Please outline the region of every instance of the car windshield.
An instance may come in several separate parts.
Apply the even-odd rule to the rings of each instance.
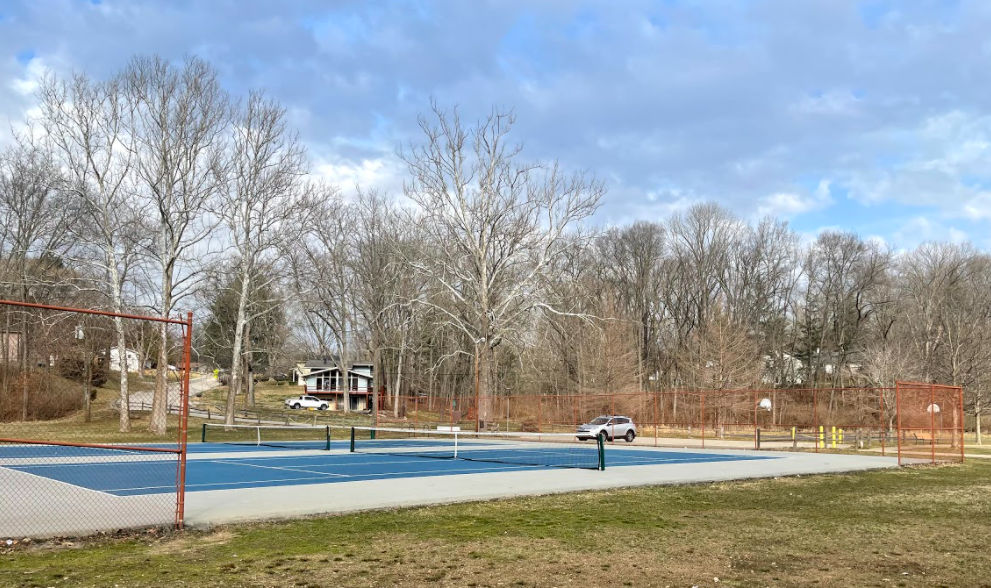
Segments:
[[[590,424],[595,425],[600,425],[607,424],[609,420],[608,417],[597,417],[590,422]]]

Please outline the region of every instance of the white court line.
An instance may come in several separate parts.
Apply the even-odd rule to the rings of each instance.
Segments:
[[[271,466],[261,466],[253,464],[238,464],[264,469],[283,470],[281,471],[317,474],[312,477],[283,478],[266,480],[232,481],[201,483],[190,483],[187,478],[187,490],[193,487],[203,487],[236,485],[258,487],[271,482],[285,482],[305,480],[319,480],[334,477],[361,479],[392,476],[397,478],[408,477],[434,477],[464,474],[516,471],[539,468],[539,466],[509,465],[502,467],[494,467],[490,466],[464,469],[449,472],[433,469],[399,470],[358,474],[339,474],[294,468],[282,468]],[[115,489],[111,491],[141,490],[154,489],[174,489],[174,486],[164,486],[132,487]],[[385,462],[396,464],[407,464],[410,462]],[[210,460],[225,463],[232,460]],[[424,476],[423,474],[438,474],[438,472],[444,472],[438,475]]]
[[[289,466],[281,467],[239,463],[236,465],[245,465],[259,468],[317,474],[325,476],[344,477],[348,478],[361,477],[368,475],[387,476],[405,473],[434,473],[440,471],[444,471],[449,468],[404,470],[392,470],[385,472],[375,472],[367,474],[341,474],[318,471]],[[507,464],[501,467],[491,466],[485,466],[483,471],[507,471],[538,468],[542,467],[524,464]],[[408,465],[412,463],[425,463],[419,460],[430,459],[442,464],[444,460],[420,457],[418,461],[393,461],[363,462],[364,465]],[[455,475],[461,473],[476,473],[479,468],[465,468],[445,473],[448,475]],[[352,463],[337,463],[328,465],[345,467],[356,465]],[[220,463],[228,463],[236,460],[214,460]],[[450,461],[468,461],[451,459]]]
[[[68,462],[64,463],[46,463],[32,464],[28,463],[18,464],[5,464],[12,469],[23,467],[38,468],[60,468],[83,467],[88,467],[108,465],[131,464],[166,464],[174,467],[178,461],[177,457],[169,460],[133,460],[111,461]]]
[[[186,488],[188,492],[192,488],[203,488],[221,486],[237,486],[262,487],[274,482],[288,482],[304,480],[326,480],[328,476],[312,477],[285,478],[266,480],[253,480],[238,482],[216,482],[192,484],[187,482]]]
[[[764,461],[761,459],[754,459],[726,458],[720,459],[700,460],[688,458],[682,459],[671,458],[667,459],[638,459],[625,460],[621,462],[606,463],[607,467],[620,467],[642,465],[662,465],[682,463],[689,464],[719,464],[727,462],[758,461]],[[763,458],[766,459],[775,459],[773,458]]]
[[[76,490],[82,490],[115,497],[116,499],[117,496],[105,491],[93,489],[48,477],[35,474],[15,468],[5,468],[23,475],[35,477],[45,481],[70,487]]]
[[[268,469],[306,473],[318,474],[326,476],[345,477],[350,477],[349,475],[345,474],[328,473],[298,468],[288,467],[269,466],[239,462],[234,460],[210,460],[216,463],[228,463],[235,462],[235,465],[238,465],[263,469]]]
[[[490,473],[494,472],[517,471],[531,468],[527,466],[519,466],[517,467],[495,468],[475,468],[436,475],[439,470],[418,470],[395,472],[380,472],[350,475],[340,475],[355,481],[360,481],[366,479],[385,477],[401,478],[406,477],[438,477],[465,474]],[[281,482],[290,482],[306,480],[326,480],[328,476],[322,475],[318,477],[285,478],[266,480],[255,480],[236,482],[217,482],[190,484],[187,480],[187,491],[194,487],[198,489],[221,486],[233,486],[264,487],[271,483],[277,486],[294,484],[277,484]],[[410,476],[410,474],[422,473],[435,474],[428,476]]]

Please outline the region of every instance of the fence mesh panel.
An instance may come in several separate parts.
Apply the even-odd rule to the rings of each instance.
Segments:
[[[188,393],[190,320],[171,322],[76,309],[0,301],[0,526],[0,537],[67,536],[151,526],[181,526],[185,456],[184,422]],[[150,433],[151,411],[138,409],[139,404],[151,409],[155,386],[155,366],[164,324],[166,333],[166,354],[169,362],[161,372],[166,375],[166,436]]]
[[[637,425],[641,443],[691,447],[820,451],[865,450],[887,455],[900,449],[906,457],[940,461],[962,459],[963,420],[961,387],[899,383],[897,387],[715,390],[667,390],[638,393],[597,394],[499,395],[488,399],[494,418],[487,426],[488,430],[535,432],[572,432],[576,426],[601,415],[621,415],[631,417]],[[389,422],[417,427],[456,426],[469,431],[477,425],[474,397],[439,398],[422,396],[399,397],[400,417]],[[930,403],[939,407],[936,413],[925,412]]]
[[[962,388],[932,384],[899,382],[896,386],[896,393],[899,463],[922,460],[934,463],[944,461],[954,462],[963,460],[963,415]]]

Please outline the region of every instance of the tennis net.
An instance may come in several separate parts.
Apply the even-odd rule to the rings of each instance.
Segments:
[[[572,433],[522,433],[478,432],[441,429],[429,430],[356,426],[351,428],[350,450],[354,453],[375,454],[442,459],[456,459],[522,465],[603,470],[605,466],[604,446],[601,437],[588,442],[579,441]]]
[[[228,425],[216,423],[203,423],[201,441],[205,443],[213,443],[297,449],[315,449],[330,450],[331,430],[330,426],[311,426],[299,425],[295,426],[277,425]]]

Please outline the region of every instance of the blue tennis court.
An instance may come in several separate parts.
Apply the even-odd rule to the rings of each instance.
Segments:
[[[476,450],[475,458],[487,461],[468,461],[460,459],[432,459],[417,455],[403,455],[411,446],[409,441],[396,442],[398,453],[376,454],[348,453],[347,442],[334,440],[331,451],[301,451],[296,456],[291,450],[245,445],[202,443],[190,444],[187,465],[187,492],[312,484],[329,484],[367,480],[383,480],[533,470],[548,470],[548,466],[496,463],[501,459],[518,462],[518,448]],[[45,455],[39,456],[39,447],[7,446],[0,450],[3,467],[118,496],[131,496],[175,492],[175,458],[144,458],[136,452],[129,461],[101,462],[107,450],[83,448],[45,446]],[[607,448],[607,468],[593,475],[609,476],[611,468],[675,464],[711,464],[717,468],[720,462],[776,459],[776,457],[662,449],[625,448],[619,449]],[[420,440],[414,445],[429,448],[432,441]],[[563,450],[552,448],[530,450],[548,452]],[[305,441],[298,449],[309,449]]]

